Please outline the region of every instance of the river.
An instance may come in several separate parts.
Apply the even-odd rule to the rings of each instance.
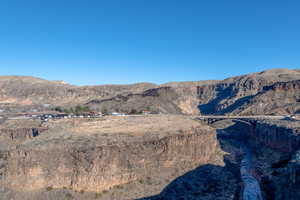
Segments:
[[[260,186],[258,180],[253,176],[251,172],[253,168],[253,162],[252,164],[253,156],[251,150],[245,146],[244,147],[244,157],[242,161],[241,162],[241,166],[240,171],[242,180],[244,184],[243,199],[244,200],[263,200],[263,199]]]

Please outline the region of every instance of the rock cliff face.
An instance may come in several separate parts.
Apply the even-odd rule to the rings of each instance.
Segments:
[[[235,168],[241,167],[241,176],[245,171],[243,167],[247,168],[250,176],[242,177],[244,179],[254,179],[250,182],[251,188],[247,187],[247,183],[242,184],[242,188],[241,191],[247,191],[243,195],[257,194],[262,193],[264,200],[295,200],[300,198],[300,167],[299,146],[300,121],[282,120],[266,120],[249,123],[233,120],[222,120],[212,124],[217,130],[222,148],[231,153],[231,157],[228,161],[231,163],[239,162],[239,166],[235,166]],[[246,147],[248,153],[243,152],[243,147]],[[245,159],[252,164],[246,165]],[[261,192],[257,189],[261,187]],[[240,194],[240,199],[242,199],[242,195]],[[256,183],[257,180],[260,186]],[[251,156],[249,158],[249,151]]]
[[[5,148],[0,148],[0,195],[5,199],[25,200],[56,199],[118,199],[124,200],[128,199],[153,200],[165,199],[174,200],[180,198],[184,199],[223,200],[237,200],[242,198],[243,185],[239,175],[240,164],[243,157],[243,145],[246,144],[251,152],[251,165],[249,169],[249,174],[257,179],[262,189],[262,194],[265,200],[295,200],[300,198],[300,178],[299,121],[281,120],[270,120],[258,121],[252,124],[239,121],[224,120],[211,124],[216,128],[209,127],[186,116],[167,115],[147,116],[108,117],[100,119],[72,119],[52,120],[43,124],[39,128],[45,130],[35,137],[21,137],[16,143],[12,143]],[[29,126],[36,125],[36,122],[23,122],[27,127],[21,130],[21,124],[16,125],[16,133],[24,129],[25,136],[30,133]],[[2,142],[11,141],[11,137],[0,137],[0,147]],[[2,126],[8,128],[13,126],[12,122],[5,122]]]
[[[262,144],[267,147],[278,150],[278,151],[291,153],[296,151],[299,149],[300,145],[300,127],[297,127],[298,122],[287,122],[275,121],[271,122],[265,121],[267,122],[257,122],[255,126],[254,131],[251,132],[250,137],[251,139],[255,140],[255,143],[259,143]],[[293,123],[294,125],[296,127],[293,127]]]
[[[114,186],[127,183],[141,179],[147,174],[157,173],[160,168],[179,165],[182,161],[192,162],[196,165],[207,163],[216,155],[217,147],[217,143],[213,132],[203,132],[200,128],[174,136],[166,137],[159,140],[146,141],[139,143],[105,146],[93,147],[81,146],[77,144],[73,145],[55,145],[46,149],[19,149],[9,152],[6,178],[9,180],[18,180],[16,181],[11,181],[11,187],[17,189],[33,190],[47,187],[60,188],[66,187],[75,190],[81,190],[99,192],[113,187]]]
[[[260,92],[252,97],[243,105],[232,112],[234,113],[243,114],[247,115],[256,114],[292,114],[300,112],[300,80],[295,80],[297,81],[279,82],[269,86],[265,86]]]
[[[224,114],[229,113],[249,115],[250,114],[284,114],[295,113],[299,108],[299,86],[298,88],[299,82],[294,80],[300,80],[300,74],[297,70],[275,69],[258,73],[250,74],[237,77],[229,78],[215,84],[202,86],[198,87],[198,92],[200,104],[199,107],[201,113],[206,114]]]
[[[187,82],[179,83],[171,83],[162,85],[139,94],[124,96],[119,96],[109,99],[105,99],[101,101],[92,101],[94,107],[100,107],[104,106],[111,110],[115,109],[127,112],[129,109],[147,110],[147,108],[165,113],[171,113],[200,114],[230,114],[252,115],[265,114],[290,114],[298,112],[300,108],[299,97],[299,86],[300,74],[298,70],[277,69],[256,73],[230,78],[220,81]],[[151,97],[145,98],[144,94],[150,91],[156,91],[156,95],[152,95]]]
[[[219,146],[214,129],[208,127],[191,120],[180,117],[156,117],[144,118],[143,129],[135,129],[135,125],[140,118],[134,119],[130,118],[126,119],[108,118],[110,122],[86,121],[82,126],[88,126],[91,130],[81,133],[79,121],[67,122],[71,125],[77,122],[76,129],[71,128],[65,129],[59,133],[56,123],[40,136],[28,140],[2,153],[1,179],[4,186],[17,193],[30,193],[48,188],[55,190],[62,190],[66,188],[72,191],[79,191],[99,193],[118,186],[146,180],[147,177],[175,177],[200,165],[209,164],[223,165],[223,153]],[[129,199],[151,195],[151,190],[142,192],[138,195],[129,193]],[[165,120],[166,125],[151,128],[153,122],[157,124],[157,120]],[[165,127],[177,124],[179,119],[184,124],[170,129]],[[120,128],[116,131],[110,130],[118,124]],[[110,123],[112,128],[104,128]],[[104,124],[99,127],[98,123]]]
[[[255,123],[253,130],[248,132],[246,142],[254,153],[255,154],[254,167],[253,173],[260,182],[263,194],[264,194],[264,199],[269,200],[295,200],[300,198],[300,159],[299,155],[300,139],[300,126],[299,121],[294,121],[274,120],[272,121],[264,121]]]

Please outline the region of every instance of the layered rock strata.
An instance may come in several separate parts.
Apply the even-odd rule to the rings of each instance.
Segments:
[[[260,182],[264,195],[264,199],[269,200],[295,200],[300,198],[300,158],[299,154],[300,148],[300,121],[280,120],[275,120],[271,121],[267,120],[265,121],[260,121],[255,124],[253,131],[249,131],[249,135],[247,142],[254,153],[256,158],[254,162],[255,163],[254,174]]]
[[[55,121],[49,124],[49,130],[35,138],[24,142],[7,152],[2,154],[2,160],[6,164],[2,166],[2,182],[6,187],[16,192],[31,192],[47,188],[60,189],[67,188],[72,191],[101,192],[112,188],[116,186],[141,180],[156,174],[163,177],[163,173],[173,172],[175,177],[198,166],[210,163],[223,165],[223,153],[219,146],[215,130],[185,117],[173,116],[150,116],[148,117],[127,117],[123,118],[113,117],[96,120],[63,120],[64,122]],[[140,193],[140,197],[148,195]],[[65,129],[59,129],[62,124]]]

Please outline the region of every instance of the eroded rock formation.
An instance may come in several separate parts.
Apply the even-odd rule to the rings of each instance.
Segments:
[[[3,185],[14,192],[11,194],[21,193],[25,194],[50,188],[54,190],[62,190],[68,188],[67,190],[100,193],[115,187],[145,180],[149,177],[166,177],[176,177],[185,172],[202,165],[209,164],[223,165],[223,152],[220,148],[216,135],[215,130],[188,118],[176,116],[160,116],[142,117],[110,118],[104,120],[87,120],[83,122],[79,120],[64,120],[66,124],[56,121],[49,125],[49,130],[36,138],[27,140],[1,154],[3,163],[1,177]],[[130,198],[136,198],[151,195],[150,191],[145,190],[138,195],[129,193]],[[79,128],[89,127],[91,129],[82,132]],[[68,127],[69,123],[69,128],[59,131],[60,126]],[[143,123],[139,127],[135,125],[142,119]],[[157,125],[157,120],[165,121],[161,125]],[[184,124],[174,126],[178,123]],[[106,127],[111,124],[111,128]]]

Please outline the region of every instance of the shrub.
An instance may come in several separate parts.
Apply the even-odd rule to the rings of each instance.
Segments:
[[[138,114],[138,111],[135,109],[131,109],[131,112],[130,110],[129,114],[134,115],[134,114]]]
[[[87,106],[81,106],[79,105],[74,108],[72,107],[68,109],[69,108],[62,109],[63,112],[68,113],[78,114],[82,114],[86,112],[91,112],[91,109]]]
[[[103,115],[108,115],[108,111],[106,107],[102,107],[101,112]]]
[[[49,186],[45,188],[47,189],[45,190],[49,191],[53,190],[53,187],[51,186]]]
[[[66,193],[65,198],[66,196],[66,200],[70,200],[74,199],[73,195],[70,193]]]
[[[96,193],[95,195],[95,199],[98,199],[102,197],[102,194],[100,193]]]
[[[64,112],[64,109],[62,107],[58,106],[56,107],[52,110],[59,112]]]

